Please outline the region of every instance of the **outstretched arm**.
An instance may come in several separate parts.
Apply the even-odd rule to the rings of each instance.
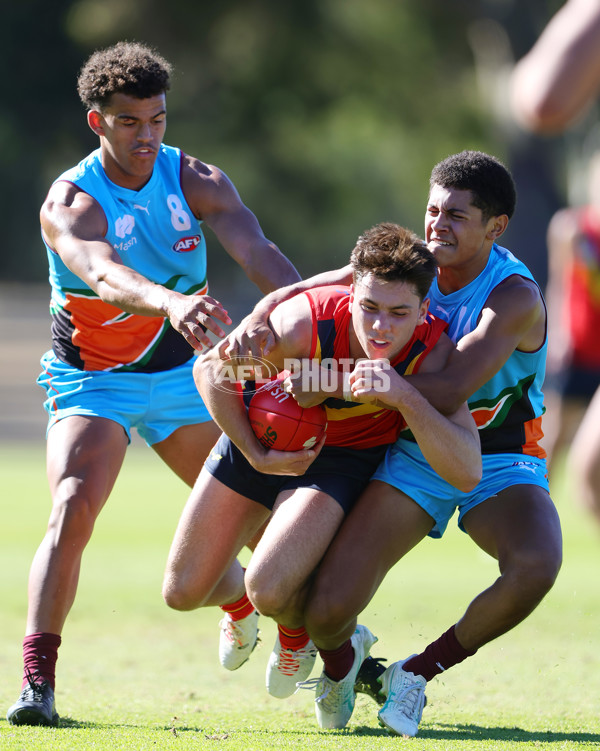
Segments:
[[[515,117],[524,127],[535,132],[552,134],[564,131],[573,120],[586,109],[600,91],[600,0],[567,0],[550,21],[529,53],[518,62],[513,72],[511,84],[511,102]]]
[[[237,190],[227,175],[213,165],[209,165],[186,155],[182,172],[182,186],[187,200],[198,219],[202,219],[212,230],[225,250],[243,269],[250,280],[265,294],[282,286],[299,281],[300,276],[290,260],[284,256],[274,243],[266,238],[255,215],[242,201]]]
[[[44,238],[69,269],[86,283],[103,301],[129,313],[145,316],[165,317],[193,348],[201,349],[203,345],[209,346],[213,343],[203,330],[202,325],[219,337],[226,335],[217,322],[231,324],[228,314],[216,300],[206,295],[185,295],[156,284],[123,263],[119,255],[105,238],[106,228],[105,214],[94,199],[71,183],[57,182],[52,186],[39,214]]]
[[[220,355],[225,358],[235,359],[248,356],[257,357],[265,357],[269,355],[275,343],[272,331],[268,324],[269,315],[279,304],[302,292],[316,287],[339,284],[349,285],[353,279],[350,265],[339,269],[325,272],[278,289],[267,295],[257,303],[253,311],[243,319],[239,326],[220,344],[218,350]]]
[[[533,282],[514,276],[504,281],[490,294],[475,329],[460,339],[443,370],[435,373],[420,373],[406,377],[442,414],[451,415],[479,388],[500,370],[515,349],[533,352],[543,345],[546,334],[546,310],[539,290]]]

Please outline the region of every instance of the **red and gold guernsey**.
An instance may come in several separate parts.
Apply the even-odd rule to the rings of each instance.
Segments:
[[[401,413],[371,404],[358,404],[330,397],[324,402],[328,421],[326,445],[361,449],[393,443],[406,425]],[[337,370],[341,372],[350,364],[350,345],[349,334],[351,315],[349,308],[350,296],[350,287],[336,286],[326,286],[304,292],[312,308],[313,332],[310,357],[322,363],[327,360],[337,365]],[[408,375],[418,372],[424,360],[448,326],[445,322],[430,316],[425,323],[417,326],[412,337],[390,365],[401,375]]]
[[[589,369],[600,369],[600,348],[594,344],[600,329],[600,213],[597,207],[588,206],[582,209],[579,215],[580,232],[571,263],[566,273],[566,293],[564,316],[568,322],[573,352],[573,365]]]

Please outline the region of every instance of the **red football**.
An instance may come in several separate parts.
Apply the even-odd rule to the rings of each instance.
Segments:
[[[303,409],[293,397],[282,389],[281,382],[288,373],[280,373],[277,378],[261,387],[252,397],[248,411],[249,420],[256,436],[266,448],[287,451],[296,451],[312,447],[320,440],[326,429],[327,423],[325,408],[321,405]]]

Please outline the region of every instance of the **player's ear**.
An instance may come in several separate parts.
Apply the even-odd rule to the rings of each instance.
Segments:
[[[352,283],[350,286],[350,293],[349,310],[350,314],[352,311],[352,305],[354,298],[354,286]]]
[[[87,114],[87,120],[89,126],[96,135],[100,136],[104,135],[103,120],[100,112],[96,110],[90,110]]]
[[[430,302],[430,298],[425,298],[421,303],[419,310],[417,325],[423,324],[426,319]]]
[[[487,237],[494,242],[502,235],[508,225],[509,219],[506,214],[503,214],[493,217],[489,220]]]

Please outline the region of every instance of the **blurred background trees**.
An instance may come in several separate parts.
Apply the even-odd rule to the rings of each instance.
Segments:
[[[93,49],[124,39],[149,42],[174,64],[166,141],[226,171],[269,235],[305,275],[344,263],[358,233],[383,219],[401,222],[421,233],[430,169],[437,160],[465,148],[479,148],[498,155],[513,169],[519,191],[519,208],[504,242],[530,265],[542,284],[545,279],[545,227],[554,210],[566,201],[567,138],[540,139],[518,132],[507,116],[504,86],[512,63],[526,51],[560,1],[543,0],[311,0],[223,0],[217,3],[188,0],[24,0],[4,7],[0,35],[5,74],[4,104],[0,109],[0,186],[5,234],[0,263],[0,280],[44,282],[48,269],[39,235],[38,210],[53,179],[98,145],[76,94],[76,79],[80,66]],[[245,296],[247,286],[209,236],[211,278]]]

